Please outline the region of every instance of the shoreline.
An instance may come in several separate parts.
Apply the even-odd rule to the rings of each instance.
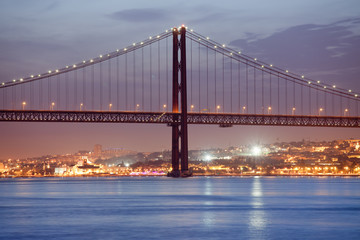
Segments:
[[[360,179],[360,174],[321,174],[313,175],[293,174],[275,174],[271,175],[259,174],[200,174],[198,175],[196,174],[191,177],[359,177]],[[96,178],[103,177],[101,178],[122,177],[140,177],[138,178],[147,177],[167,177],[167,175],[132,175],[120,175],[101,174],[97,175],[92,175],[70,176],[58,176],[54,175],[48,176],[0,176],[0,180],[2,177],[3,179],[10,178]]]

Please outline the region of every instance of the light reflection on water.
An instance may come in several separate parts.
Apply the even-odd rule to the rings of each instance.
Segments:
[[[360,178],[333,178],[235,177],[198,177],[183,179],[176,179],[161,177],[148,178],[130,177],[128,178],[65,178],[21,179],[0,179],[0,239],[160,239],[298,239],[356,239],[360,234]]]
[[[264,236],[263,232],[266,226],[266,214],[264,210],[262,210],[263,206],[263,193],[261,179],[259,178],[253,178],[251,196],[252,196],[251,200],[251,204],[254,210],[250,210],[249,221],[249,230],[251,234],[251,239],[265,239]]]

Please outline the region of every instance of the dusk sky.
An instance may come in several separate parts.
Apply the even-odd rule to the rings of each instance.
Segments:
[[[298,73],[304,73],[311,78],[360,92],[360,2],[356,0],[298,0],[288,1],[284,0],[272,1],[261,0],[255,1],[212,1],[198,0],[180,2],[167,0],[141,1],[85,1],[19,0],[9,1],[1,0],[0,7],[0,80],[6,82],[10,79],[23,77],[35,73],[40,73],[112,51],[161,32],[172,27],[184,24],[199,33],[220,42],[242,50],[246,54]],[[104,148],[118,147],[138,151],[151,151],[171,149],[171,129],[164,125],[130,124],[28,123],[0,122],[0,159],[70,153],[80,150],[91,150],[94,144],[102,144]],[[224,129],[217,126],[193,126],[189,125],[189,149],[234,146],[242,144],[254,144],[269,143],[277,141],[324,140],[359,138],[360,129],[287,127],[270,127],[236,126]]]

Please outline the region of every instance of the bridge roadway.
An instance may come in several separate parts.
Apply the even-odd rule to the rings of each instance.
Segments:
[[[150,123],[171,125],[175,123],[180,123],[180,113],[164,112],[107,111],[59,111],[37,110],[0,110],[0,121],[29,122],[55,122],[104,123]],[[217,113],[188,113],[188,124],[201,124],[220,125],[220,127],[229,127],[233,125],[251,125],[274,126],[302,126],[325,127],[351,127],[353,128],[360,127],[360,117],[328,116],[312,116],[290,115],[273,115],[251,114]],[[176,121],[173,115],[178,115]]]

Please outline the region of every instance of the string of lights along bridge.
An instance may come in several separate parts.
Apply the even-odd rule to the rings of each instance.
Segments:
[[[162,33],[151,37],[143,41],[134,43],[127,47],[118,49],[112,52],[55,69],[39,74],[30,74],[24,77],[2,82],[0,92],[2,96],[0,106],[4,110],[116,111],[153,112],[171,112],[172,64],[172,28]],[[188,29],[187,34],[187,54],[188,112],[201,113],[226,113],[243,114],[329,116],[358,116],[359,109],[357,93],[292,73],[271,64],[264,63]]]

